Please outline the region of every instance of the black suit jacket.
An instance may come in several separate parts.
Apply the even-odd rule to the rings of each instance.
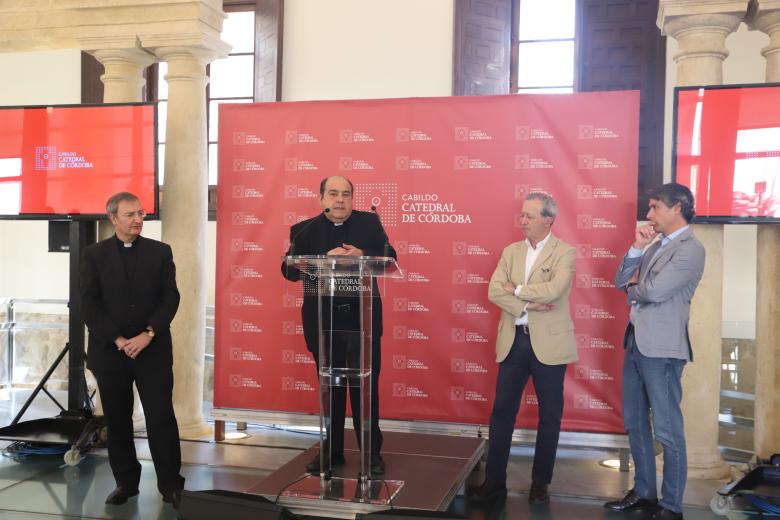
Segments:
[[[323,255],[333,248],[341,246],[343,237],[343,242],[360,248],[365,256],[388,256],[396,258],[396,252],[390,244],[377,215],[369,212],[354,211],[344,223],[343,235],[338,235],[333,223],[322,214],[294,225],[290,230],[290,248],[286,255]],[[314,354],[318,351],[319,339],[319,326],[317,318],[318,307],[316,293],[304,290],[304,299],[302,309],[302,319],[307,349]],[[375,297],[372,307],[372,335],[376,340],[382,336],[382,304],[376,279],[373,279],[373,293]],[[295,282],[301,279],[301,273],[297,269],[289,268],[282,262],[281,270],[284,277]],[[337,304],[351,301],[357,304],[357,298],[337,297]],[[326,306],[331,302],[324,301]]]
[[[172,345],[170,326],[178,307],[180,298],[175,279],[175,267],[170,246],[161,242],[139,236],[132,246],[137,248],[137,262],[132,280],[128,280],[118,248],[116,236],[112,237],[84,248],[80,268],[82,311],[89,333],[87,365],[91,370],[108,370],[124,368],[129,359],[125,353],[118,350],[114,343],[117,337],[132,338],[151,326],[156,334],[150,344],[134,360],[141,366],[163,366],[172,364]]]

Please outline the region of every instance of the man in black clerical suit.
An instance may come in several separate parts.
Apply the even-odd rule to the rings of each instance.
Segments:
[[[106,504],[119,505],[138,494],[141,466],[137,460],[133,437],[133,381],[137,386],[145,416],[149,445],[157,477],[158,488],[164,500],[178,507],[185,479],[180,476],[181,459],[178,427],[172,403],[173,373],[172,341],[169,327],[177,310],[180,298],[175,279],[175,267],[170,246],[141,236],[145,213],[138,198],[131,193],[121,192],[108,198],[106,210],[115,230],[114,236],[85,248],[81,264],[81,284],[82,310],[89,333],[87,364],[97,380],[107,426],[109,461],[118,487],[106,498]]]
[[[395,258],[396,253],[390,244],[379,219],[374,212],[353,211],[353,186],[350,180],[340,176],[334,176],[322,180],[320,187],[320,202],[323,212],[314,218],[299,223],[291,227],[289,255],[389,256]],[[384,473],[384,462],[380,454],[382,443],[382,434],[379,428],[379,412],[378,385],[381,363],[382,307],[377,284],[374,278],[373,283],[374,300],[372,306],[372,369],[371,428],[371,475],[380,475]],[[319,345],[318,300],[316,289],[306,288],[313,282],[298,271],[283,264],[281,274],[290,281],[304,281],[304,297],[302,312],[304,335],[307,348],[313,355],[319,368]],[[334,386],[331,390],[331,403],[332,425],[329,434],[330,464],[336,466],[344,464],[344,426],[347,389],[343,386]],[[325,306],[332,302],[333,330],[360,330],[358,298],[335,296],[333,302],[325,301]],[[360,398],[359,387],[351,386],[349,390],[353,422],[356,433],[360,431]],[[336,341],[342,353],[347,357],[356,350],[356,346]],[[319,454],[307,467],[308,471],[315,473],[321,471]],[[323,309],[323,315],[328,315],[331,309]],[[338,364],[334,350],[334,367]]]

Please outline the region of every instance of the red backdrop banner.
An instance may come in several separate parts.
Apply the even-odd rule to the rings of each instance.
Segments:
[[[355,183],[355,209],[377,208],[405,275],[402,280],[387,281],[383,286],[384,320],[380,390],[381,418],[469,423],[488,423],[496,378],[495,345],[499,309],[487,300],[487,285],[505,245],[523,238],[517,220],[526,193],[545,190],[557,199],[560,211],[552,232],[577,247],[576,277],[570,298],[580,360],[567,369],[564,429],[569,431],[622,432],[620,396],[623,334],[628,312],[624,297],[613,285],[615,269],[635,233],[639,92],[626,92],[276,103],[220,106],[219,124],[219,169],[214,407],[316,413],[318,409],[316,370],[304,344],[300,314],[302,288],[281,278],[280,263],[289,241],[289,226],[319,213],[319,181],[333,174],[345,175]],[[524,397],[518,427],[536,427],[536,399],[530,387]]]

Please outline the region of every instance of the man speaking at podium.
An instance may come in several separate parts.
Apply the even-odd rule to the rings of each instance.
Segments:
[[[333,176],[324,179],[320,185],[320,202],[323,212],[315,217],[294,225],[290,228],[290,247],[286,255],[390,256],[396,259],[396,252],[390,245],[386,234],[376,213],[353,210],[353,183],[343,176]],[[371,475],[384,475],[385,465],[381,456],[382,434],[379,428],[379,412],[378,383],[381,364],[382,307],[376,279],[372,281],[375,298],[372,305],[371,430]],[[344,427],[347,387],[334,385],[331,389],[331,409],[332,423],[327,435],[326,457],[329,449],[331,466],[344,465]],[[308,290],[305,284],[302,317],[306,345],[316,361],[319,375],[319,348],[318,297],[315,290]],[[358,297],[336,297],[331,302],[323,301],[324,305],[332,306],[333,330],[360,331],[360,314]],[[352,385],[349,389],[353,423],[358,439],[361,426],[359,388]],[[282,263],[282,275],[290,281],[299,281],[302,277],[300,271]],[[318,454],[307,466],[307,472],[320,473],[320,458]],[[330,309],[323,308],[323,315],[330,314]]]

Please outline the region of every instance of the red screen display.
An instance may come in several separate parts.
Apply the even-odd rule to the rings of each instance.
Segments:
[[[676,93],[675,175],[676,181],[690,187],[695,196],[697,217],[722,217],[734,221],[763,221],[780,218],[780,86],[762,86],[758,87],[745,87],[678,89]]]
[[[156,147],[155,104],[135,104],[129,105],[75,106],[0,109],[0,217],[35,217],[48,218],[52,216],[105,215],[105,201],[114,193],[126,190],[137,195],[147,213],[156,214]]]

